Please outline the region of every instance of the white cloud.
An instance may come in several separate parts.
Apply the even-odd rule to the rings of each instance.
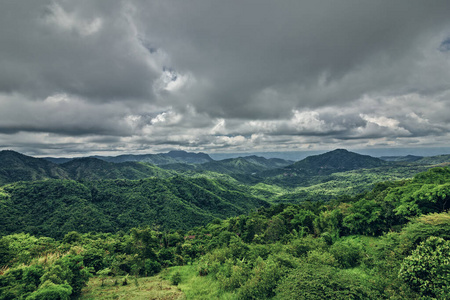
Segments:
[[[71,32],[72,31],[76,32],[82,36],[88,36],[97,33],[101,28],[103,24],[102,19],[98,17],[91,20],[84,20],[75,14],[66,12],[58,3],[55,2],[48,6],[49,13],[46,18],[46,21],[60,29]]]

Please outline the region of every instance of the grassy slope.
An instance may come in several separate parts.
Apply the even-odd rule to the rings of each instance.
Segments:
[[[162,279],[159,275],[152,277],[143,277],[135,279],[134,277],[128,277],[127,279],[128,285],[122,285],[125,277],[108,278],[104,280],[103,286],[99,277],[90,278],[88,285],[83,290],[79,300],[94,300],[119,299],[127,300],[150,299],[186,299],[185,295],[177,287],[170,284],[170,281]],[[117,284],[114,283],[117,279]]]

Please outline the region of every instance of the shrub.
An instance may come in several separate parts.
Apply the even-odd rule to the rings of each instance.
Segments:
[[[172,285],[179,285],[177,284],[181,283],[181,273],[178,271],[176,272],[172,275],[171,280]]]
[[[425,297],[432,297],[440,299],[445,299],[450,293],[450,242],[438,237],[429,237],[426,241],[421,243],[412,253],[412,254],[404,259],[399,272],[399,277],[403,279],[412,289],[418,292]]]
[[[341,268],[351,268],[355,267],[359,264],[362,257],[363,250],[361,246],[357,241],[351,240],[347,240],[343,241],[339,241],[335,243],[331,246],[329,251],[336,259],[338,263]]]
[[[378,299],[382,298],[382,294],[376,289],[370,288],[370,284],[359,278],[354,276],[350,276],[340,273],[338,269],[325,265],[304,264],[290,273],[287,277],[280,282],[275,290],[276,295],[273,299],[315,299],[319,300],[326,299],[336,299],[340,300],[355,299]]]
[[[47,281],[41,287],[26,298],[26,300],[69,300],[72,293],[72,288],[70,285],[66,284],[57,285],[51,282]]]

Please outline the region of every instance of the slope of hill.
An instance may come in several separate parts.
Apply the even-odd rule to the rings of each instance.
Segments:
[[[60,238],[69,231],[76,230],[82,232],[96,231],[113,232],[148,225],[158,225],[167,229],[189,229],[209,222],[216,218],[224,218],[245,213],[262,206],[270,206],[267,202],[250,195],[243,187],[225,182],[203,178],[194,178],[174,177],[169,179],[153,178],[135,181],[127,180],[108,180],[79,182],[68,180],[51,180],[28,182],[20,182],[4,186],[0,190],[0,236],[17,232],[23,232]]]
[[[200,164],[208,162],[213,161],[213,160],[208,154],[200,152],[199,153],[195,153],[178,150],[169,151],[169,152],[163,155],[170,157],[177,160],[178,162],[182,162],[190,164]]]
[[[310,156],[291,165],[281,168],[261,172],[255,175],[264,178],[264,182],[272,184],[276,184],[284,186],[306,186],[323,182],[327,180],[327,176],[334,173],[362,169],[368,169],[391,165],[392,163],[384,161],[380,159],[365,155],[362,155],[342,149],[338,149],[319,155]]]
[[[45,160],[31,157],[9,150],[0,151],[0,185],[2,184],[25,180],[24,181],[38,180],[50,178],[69,178],[69,177],[66,171],[55,164]]]
[[[336,149],[336,150],[328,152],[324,154],[312,156],[306,158],[286,168],[293,170],[310,174],[316,174],[318,175],[359,169],[366,168],[373,168],[388,165],[388,163],[378,158],[375,158],[367,155],[363,155],[348,151],[344,149]]]
[[[182,171],[208,171],[226,174],[250,174],[276,168],[284,167],[292,164],[292,161],[274,158],[268,159],[256,156],[248,156],[244,157],[232,158],[217,161],[213,161],[195,165],[179,164],[174,164],[162,165],[161,168]]]
[[[78,158],[80,159],[75,159],[61,165],[60,166],[67,171],[71,179],[80,180],[90,180],[113,179],[143,179],[149,177],[160,177],[162,178],[174,175],[168,171],[159,168],[153,165],[143,163],[135,162],[111,163],[95,158]]]
[[[94,158],[79,158],[71,160],[62,164],[56,164],[42,158],[36,158],[28,156],[12,151],[0,151],[0,185],[21,181],[31,181],[47,179],[62,179],[85,180],[116,179],[141,179],[149,177],[158,177],[165,178],[173,176],[173,172],[167,171],[152,165],[139,162],[135,162],[113,163]]]
[[[396,162],[414,162],[419,160],[423,158],[423,156],[407,155],[405,156],[383,156],[379,158],[383,160],[385,161]]]
[[[416,163],[421,164],[432,165],[436,165],[440,164],[449,163],[450,161],[450,155],[436,155],[438,156],[425,157],[421,159],[416,161]]]
[[[160,165],[178,163],[200,164],[214,160],[205,153],[192,153],[184,151],[171,151],[167,153],[152,154],[134,155],[121,155],[113,157],[109,156],[94,156],[94,157],[105,161],[117,163],[122,162],[133,161],[151,163],[151,164]]]
[[[161,216],[174,212],[172,219],[182,222],[198,215],[190,214],[195,207],[218,208],[222,202],[214,200],[237,198],[242,190],[229,184],[202,178],[190,179],[175,177],[168,180],[153,179],[138,181],[115,180],[85,185],[73,181],[53,180],[28,183],[26,189],[23,182],[7,186],[0,194],[0,235],[12,221],[16,227],[34,231],[39,235],[46,231],[60,240],[21,233],[0,237],[0,299],[107,299],[116,298],[137,299],[152,298],[190,299],[448,299],[450,268],[450,216],[449,212],[450,168],[441,166],[420,174],[409,180],[382,182],[369,192],[353,197],[342,197],[331,202],[306,202],[295,205],[285,204],[254,210],[250,213],[212,222],[189,230],[168,230],[144,223],[128,232],[120,231],[114,233],[94,232],[85,233],[71,232],[62,237],[60,230],[69,230],[77,226],[78,231],[111,229],[118,225],[130,226],[134,218],[161,217],[151,209],[162,207]],[[161,290],[169,291],[168,282],[178,290],[176,294],[160,294]],[[29,212],[34,210],[47,214],[34,216]],[[89,273],[95,273],[87,288],[83,288],[90,278]],[[243,199],[229,204],[236,207]]]

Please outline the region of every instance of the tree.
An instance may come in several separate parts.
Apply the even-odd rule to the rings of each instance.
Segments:
[[[399,272],[399,277],[403,279],[412,289],[418,292],[425,297],[432,297],[440,299],[447,299],[450,294],[450,242],[438,237],[429,237],[426,241],[422,242],[409,256],[404,259]]]

